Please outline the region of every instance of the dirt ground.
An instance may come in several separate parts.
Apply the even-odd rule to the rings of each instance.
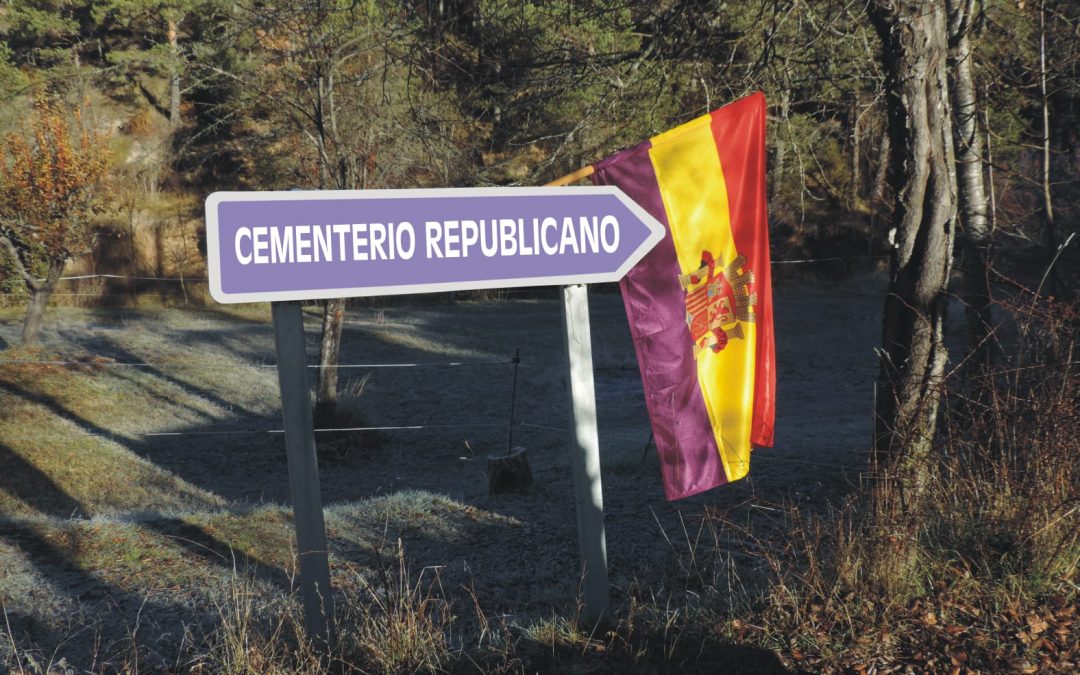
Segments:
[[[520,623],[573,607],[579,584],[573,490],[567,443],[568,406],[558,304],[554,290],[537,298],[511,294],[497,300],[350,308],[342,348],[341,385],[346,427],[410,427],[367,432],[320,432],[322,486],[338,579],[345,569],[375,565],[374,555],[401,537],[411,569],[438,567],[445,592],[460,600],[472,586],[486,613]],[[44,648],[62,643],[72,617],[108,613],[100,631],[124,634],[136,619],[165,631],[169,625],[204,620],[213,601],[211,592],[174,584],[171,590],[123,580],[144,578],[153,571],[133,562],[128,576],[74,562],[39,534],[44,527],[148,527],[165,536],[236,554],[259,545],[190,525],[197,519],[250,514],[288,502],[288,478],[281,436],[264,432],[281,426],[268,311],[156,310],[95,310],[55,308],[48,312],[44,331],[46,352],[65,358],[103,358],[151,366],[111,370],[133,413],[102,420],[72,417],[71,434],[92,434],[191,488],[185,502],[169,499],[169,486],[140,499],[108,495],[67,499],[20,495],[31,511],[0,516],[0,594],[16,635]],[[849,491],[866,465],[884,278],[869,274],[836,284],[778,280],[774,293],[778,373],[776,447],[755,452],[749,479],[680,502],[666,503],[650,435],[636,363],[619,294],[600,288],[590,298],[609,563],[616,607],[631,587],[748,590],[764,569],[755,545],[737,532],[748,527],[757,538],[781,531],[783,503],[822,508]],[[490,496],[485,486],[483,457],[506,451],[513,367],[507,361],[520,348],[512,444],[527,447],[536,484],[526,495]],[[267,572],[266,579],[288,579],[291,565],[252,554],[247,562]],[[12,311],[0,316],[0,348],[17,344],[20,316]],[[700,530],[705,509],[731,525],[718,535]],[[308,359],[317,360],[317,316],[307,314]],[[186,546],[181,561],[198,559],[196,547]],[[289,546],[285,518],[281,518],[282,547]],[[16,438],[0,439],[5,446],[19,447]]]

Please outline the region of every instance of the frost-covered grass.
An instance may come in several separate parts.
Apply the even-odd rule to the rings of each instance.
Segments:
[[[604,627],[583,621],[566,424],[567,405],[557,301],[537,298],[350,308],[342,364],[340,426],[428,426],[372,432],[328,431],[317,435],[340,640],[329,654],[316,651],[302,637],[287,469],[279,422],[272,330],[265,306],[212,310],[49,308],[41,351],[17,349],[19,312],[0,309],[0,314],[0,541],[0,662],[16,672],[38,672],[60,662],[91,671],[320,672],[331,666],[373,672],[715,672],[719,668],[764,672],[802,664],[827,670],[906,663],[928,670],[950,662],[1028,666],[1057,649],[1052,667],[1067,670],[1075,576],[1075,508],[1064,473],[1016,474],[1017,481],[985,468],[1016,469],[1031,447],[1058,448],[1060,427],[1036,425],[1038,407],[1020,405],[1016,388],[988,418],[1017,454],[993,456],[960,417],[949,443],[985,451],[981,464],[955,463],[925,530],[920,564],[894,575],[895,588],[879,584],[889,544],[866,529],[858,498],[834,512],[859,486],[868,444],[880,279],[834,286],[778,289],[776,304],[780,373],[777,448],[756,452],[750,479],[679,503],[664,503],[624,314],[617,295],[592,294],[592,322],[610,570],[615,613]],[[521,348],[513,443],[527,446],[537,484],[526,495],[487,495],[483,471],[486,456],[506,451],[512,353]],[[1055,423],[1071,421],[1067,390],[1055,385]],[[317,310],[307,308],[309,363],[317,356]],[[926,653],[909,650],[921,639],[932,645]],[[962,517],[993,511],[994,520]]]

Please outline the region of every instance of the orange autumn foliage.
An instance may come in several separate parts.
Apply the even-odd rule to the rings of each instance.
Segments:
[[[100,188],[108,167],[108,148],[104,137],[83,128],[81,111],[76,109],[65,115],[57,101],[40,95],[35,102],[30,137],[14,133],[7,135],[2,146],[2,171],[0,175],[0,234],[11,241],[25,264],[32,258],[61,262],[88,249],[91,237],[90,221],[105,203]]]

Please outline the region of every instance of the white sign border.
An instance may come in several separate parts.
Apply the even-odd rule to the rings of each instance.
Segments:
[[[450,291],[617,282],[666,235],[664,226],[616,186],[508,187],[409,189],[252,191],[248,192],[221,191],[212,193],[205,201],[209,289],[213,299],[222,304],[307,300],[446,292]],[[388,286],[237,293],[226,293],[221,287],[221,255],[219,239],[218,206],[223,203],[255,201],[287,201],[391,199],[421,199],[455,197],[494,197],[569,196],[572,195],[613,195],[647,226],[649,235],[614,272],[603,273],[535,277],[514,279],[469,281]]]

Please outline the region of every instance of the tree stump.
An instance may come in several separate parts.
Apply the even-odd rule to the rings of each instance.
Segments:
[[[533,483],[526,447],[514,447],[509,455],[488,455],[486,469],[489,490],[491,494],[518,493],[527,492]]]

